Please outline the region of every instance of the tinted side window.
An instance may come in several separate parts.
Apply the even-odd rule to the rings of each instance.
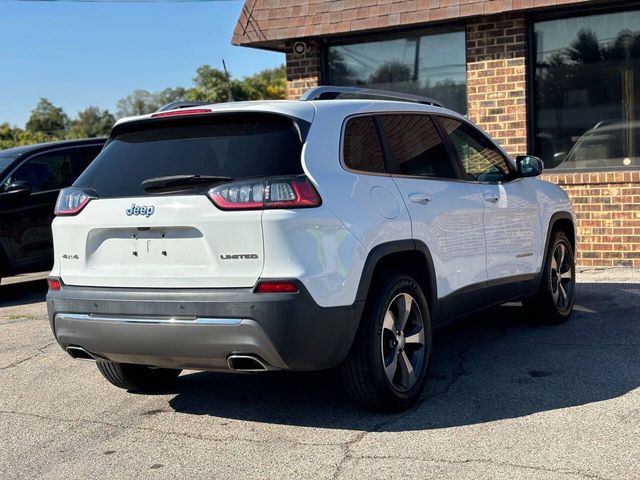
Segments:
[[[386,173],[382,150],[376,128],[374,124],[374,120],[372,116],[362,116],[349,119],[345,128],[344,139],[344,161],[346,166],[351,169],[361,171],[377,173]]]
[[[506,180],[510,175],[508,165],[505,159],[488,138],[474,128],[455,119],[442,117],[441,121],[455,148],[462,165],[463,170],[468,180],[487,182],[497,182]]]
[[[442,140],[431,117],[426,115],[381,115],[380,119],[394,159],[397,163],[401,173],[407,175],[452,178],[457,176]]]
[[[59,189],[63,188],[71,184],[71,153],[67,151],[59,151],[48,154],[42,154],[29,159],[21,165],[18,169],[8,176],[0,187],[0,191],[5,191],[7,186],[16,182],[24,182],[30,187],[32,192],[36,192]]]

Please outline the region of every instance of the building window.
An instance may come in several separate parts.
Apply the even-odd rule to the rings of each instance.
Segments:
[[[534,23],[535,45],[534,140],[536,153],[543,158],[546,168],[572,169],[623,168],[638,168],[640,164],[640,10],[576,17]]]
[[[466,113],[466,70],[465,31],[451,31],[444,33],[339,45],[329,45],[327,53],[327,83],[331,85],[350,86],[359,86],[412,93],[432,97],[440,101],[447,107],[462,113]]]

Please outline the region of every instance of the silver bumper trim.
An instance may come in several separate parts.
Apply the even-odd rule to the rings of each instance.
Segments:
[[[207,325],[212,325],[235,326],[240,325],[243,319],[231,318],[216,318],[194,317],[148,317],[126,316],[112,316],[85,314],[64,313],[57,313],[54,318],[94,322],[113,322],[129,324],[139,324],[192,325],[196,326]]]

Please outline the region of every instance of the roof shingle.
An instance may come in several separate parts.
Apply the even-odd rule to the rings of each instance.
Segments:
[[[232,44],[284,50],[285,40],[298,38],[326,36],[392,27],[424,24],[430,22],[453,20],[468,17],[573,4],[602,3],[596,0],[301,0],[246,0],[244,4],[232,37]]]

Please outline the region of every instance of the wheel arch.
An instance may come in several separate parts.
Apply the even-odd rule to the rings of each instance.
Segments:
[[[577,239],[573,216],[568,212],[555,212],[550,218],[545,247],[545,252],[547,252],[554,231],[562,231],[566,234],[570,241],[575,255],[577,248]]]
[[[572,245],[575,263],[577,240],[573,216],[569,212],[561,211],[553,214],[550,218],[546,234],[546,238],[544,248],[543,262],[540,269],[536,283],[536,292],[542,282],[544,270],[548,260],[549,252],[549,247],[552,240],[553,233],[556,231],[563,231],[567,236]]]
[[[394,270],[404,272],[413,276],[422,289],[427,301],[432,322],[439,316],[439,309],[437,299],[437,287],[435,270],[432,257],[428,248],[423,242],[415,240],[399,240],[380,244],[373,248],[367,256],[356,295],[356,301],[366,301],[372,285],[376,278],[384,272]]]

